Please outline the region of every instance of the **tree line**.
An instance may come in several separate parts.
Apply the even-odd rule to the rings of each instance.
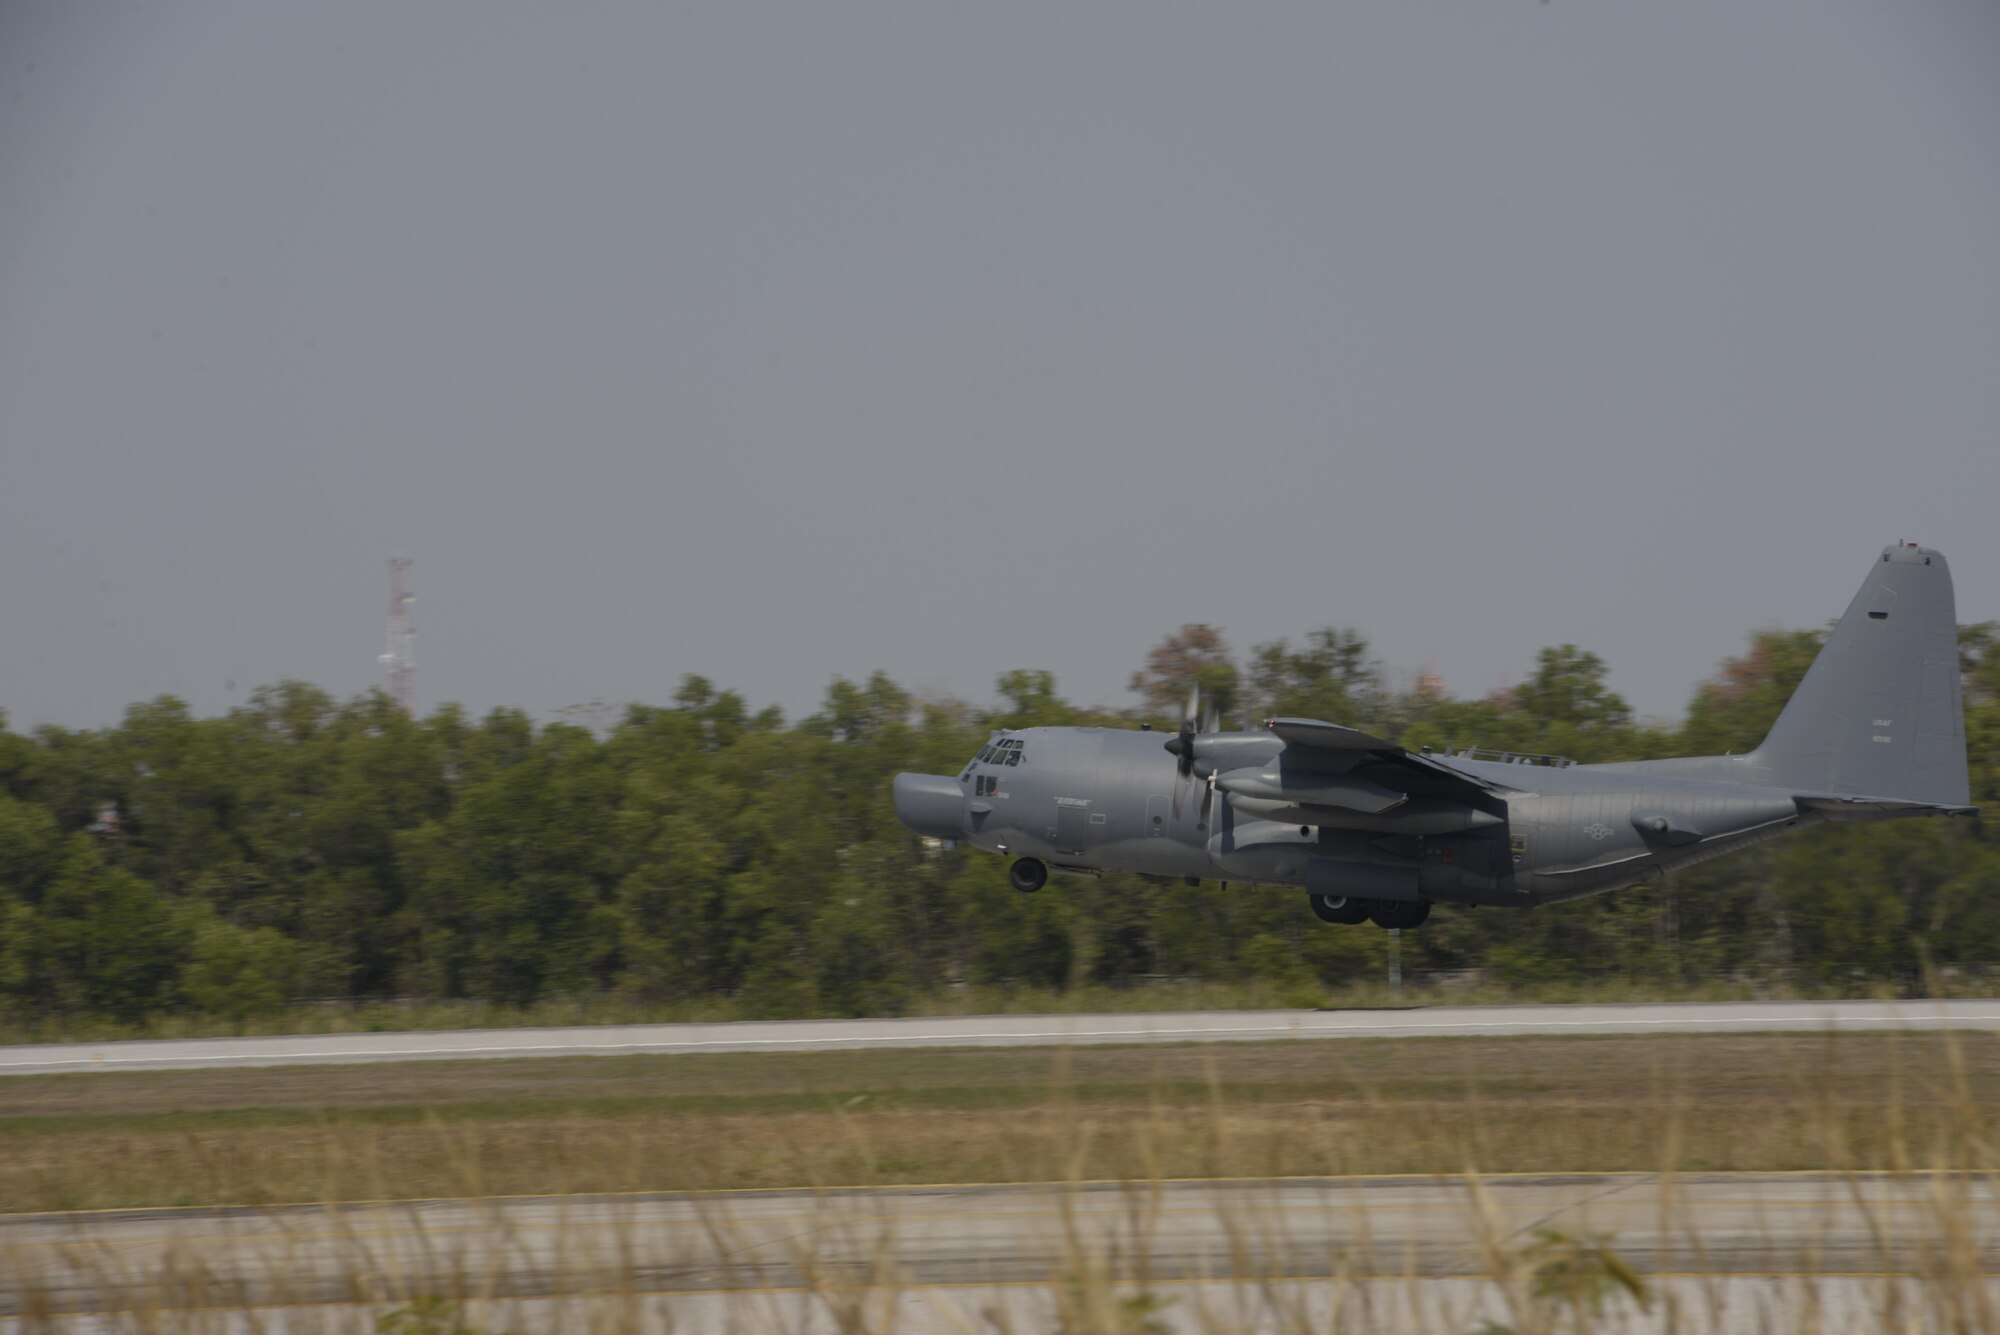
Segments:
[[[833,682],[816,712],[795,722],[691,675],[665,705],[634,705],[601,730],[499,708],[476,720],[450,704],[417,719],[376,691],[344,702],[299,681],[267,686],[221,717],[199,718],[170,695],[131,707],[115,728],[0,730],[0,1015],[100,1015],[133,1022],[173,1008],[240,1017],[302,999],[470,998],[510,1004],[609,993],[651,1002],[726,995],[747,1015],[886,1014],[958,982],[1057,989],[1173,978],[1341,985],[1378,969],[1383,933],[1318,924],[1295,891],[1135,878],[1060,879],[1035,897],[1009,890],[1002,858],[925,846],[895,821],[888,780],[899,770],[954,773],[996,727],[1085,723],[1172,728],[1192,683],[1233,718],[1299,714],[1362,727],[1410,746],[1480,745],[1601,760],[1748,750],[1758,742],[1817,651],[1823,632],[1763,632],[1698,689],[1679,725],[1643,724],[1607,685],[1604,662],[1571,644],[1543,650],[1520,685],[1475,699],[1452,698],[1431,678],[1394,686],[1359,633],[1333,627],[1236,655],[1215,628],[1195,625],[1162,639],[1130,683],[1141,704],[1120,713],[1077,708],[1045,670],[1003,673],[995,707],[915,697],[885,675]],[[1637,889],[1532,912],[1444,909],[1400,943],[1406,969],[1470,970],[1523,987],[1617,978],[1679,988],[1718,977],[1802,979],[1832,989],[1906,984],[1925,969],[2000,963],[2000,845],[1974,822],[1911,821],[1870,827],[1822,827]],[[1961,631],[1974,802],[2000,805],[2000,626]]]

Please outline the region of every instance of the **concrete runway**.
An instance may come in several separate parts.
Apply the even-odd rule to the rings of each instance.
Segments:
[[[1951,1175],[1789,1174],[1500,1176],[1479,1181],[1404,1177],[1114,1184],[938,1187],[443,1201],[335,1207],[110,1211],[0,1217],[0,1317],[94,1313],[112,1327],[118,1314],[203,1309],[376,1312],[429,1293],[463,1301],[571,1302],[581,1295],[660,1298],[670,1326],[721,1330],[757,1304],[899,1303],[927,1290],[984,1296],[1009,1290],[1046,1305],[1079,1270],[1155,1290],[1268,1300],[1274,1281],[1320,1305],[1377,1280],[1425,1280],[1410,1291],[1487,1308],[1531,1287],[1526,1263],[1539,1229],[1580,1240],[1601,1237],[1639,1272],[1706,1286],[1717,1274],[1768,1283],[1808,1276],[1854,1281],[1958,1273],[1960,1298],[2000,1268],[2000,1196],[1991,1180]]]
[[[109,1070],[132,1071],[596,1055],[826,1051],[915,1047],[1022,1046],[1296,1040],[1384,1037],[1792,1032],[1952,1029],[2000,1032],[2000,999],[1994,1000],[1704,1003],[1700,1004],[1454,1007],[1366,1010],[1161,1013],[797,1021],[325,1035],[0,1046],[0,1075]]]

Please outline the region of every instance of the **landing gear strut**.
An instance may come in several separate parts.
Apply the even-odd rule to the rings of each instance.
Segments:
[[[1039,891],[1047,881],[1048,873],[1046,865],[1039,860],[1025,857],[1016,860],[1010,867],[1009,879],[1014,889],[1023,893],[1033,893]]]

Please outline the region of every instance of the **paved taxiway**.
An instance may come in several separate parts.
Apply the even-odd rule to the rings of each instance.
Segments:
[[[327,1207],[118,1211],[0,1217],[0,1315],[192,1306],[391,1304],[424,1294],[507,1299],[583,1293],[666,1294],[726,1306],[725,1297],[885,1287],[1048,1286],[1080,1264],[1145,1284],[1386,1277],[1474,1280],[1494,1273],[1546,1228],[1575,1239],[1607,1235],[1618,1254],[1644,1273],[1865,1276],[1991,1272],[2000,1267],[2000,1194],[1989,1179],[1951,1175],[1792,1174],[1502,1176],[1479,1181],[1406,1177],[1115,1184],[938,1187],[443,1201]]]
[[[103,1070],[167,1070],[593,1055],[778,1052],[936,1047],[1217,1042],[1391,1037],[1786,1032],[1873,1032],[1944,1028],[2000,1032],[2000,1000],[1453,1007],[1310,1011],[1214,1012],[796,1021],[321,1035],[0,1046],[0,1075]]]

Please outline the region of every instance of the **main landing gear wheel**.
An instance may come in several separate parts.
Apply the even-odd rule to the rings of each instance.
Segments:
[[[1428,919],[1431,906],[1429,901],[1408,902],[1376,901],[1369,905],[1368,916],[1377,926],[1387,929],[1405,929],[1418,927]]]
[[[1033,893],[1039,891],[1047,881],[1048,873],[1046,865],[1037,859],[1023,857],[1017,860],[1010,866],[1009,879],[1014,889],[1023,893]]]
[[[1352,898],[1314,894],[1308,893],[1308,900],[1314,914],[1323,922],[1346,925],[1357,925],[1367,920],[1367,911],[1363,902]]]

